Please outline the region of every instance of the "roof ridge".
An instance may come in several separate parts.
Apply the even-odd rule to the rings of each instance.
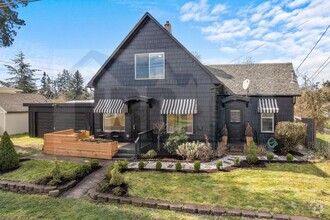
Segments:
[[[277,65],[292,64],[292,62],[278,62],[276,63],[257,63],[241,64],[203,64],[206,66],[226,66],[224,65],[231,66],[236,66],[251,65]]]

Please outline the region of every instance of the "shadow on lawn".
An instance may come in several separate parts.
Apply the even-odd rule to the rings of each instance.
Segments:
[[[301,164],[293,163],[275,163],[267,164],[267,168],[266,169],[270,171],[287,172],[299,173],[308,175],[312,175],[325,178],[329,178],[329,175],[325,172],[319,168],[313,163],[309,162],[305,163],[299,163]]]

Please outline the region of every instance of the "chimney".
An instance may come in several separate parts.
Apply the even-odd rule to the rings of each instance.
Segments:
[[[166,21],[165,25],[164,26],[164,27],[168,32],[172,34],[172,29],[171,25],[169,21]]]

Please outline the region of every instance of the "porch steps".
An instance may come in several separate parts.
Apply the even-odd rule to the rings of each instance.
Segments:
[[[118,151],[114,157],[112,158],[115,160],[127,160],[134,159],[135,155],[135,144],[133,143],[129,143],[120,147],[119,147]]]
[[[134,154],[120,153],[119,152],[112,158],[115,160],[129,160],[134,158],[135,156]]]

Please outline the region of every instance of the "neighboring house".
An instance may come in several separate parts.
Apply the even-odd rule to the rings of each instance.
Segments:
[[[42,96],[38,94],[34,94],[18,93],[22,90],[18,90],[9,88],[0,87],[0,134],[2,135],[3,132],[6,131],[10,134],[16,134],[28,132],[28,107],[24,107],[22,103],[44,103],[48,100]]]
[[[291,63],[265,64],[204,65],[189,52],[172,34],[169,22],[164,27],[147,12],[91,80],[87,85],[95,89],[94,129],[118,135],[122,141],[134,141],[137,137],[138,133],[152,128],[154,123],[161,121],[167,123],[167,132],[171,133],[180,128],[185,128],[191,140],[204,140],[204,135],[208,135],[212,143],[216,143],[220,136],[221,129],[226,122],[229,132],[229,142],[239,142],[244,140],[245,124],[250,123],[253,128],[255,142],[264,142],[273,135],[276,123],[280,121],[293,121],[295,97],[300,95],[298,83]],[[251,81],[248,93],[241,87],[245,78]]]

